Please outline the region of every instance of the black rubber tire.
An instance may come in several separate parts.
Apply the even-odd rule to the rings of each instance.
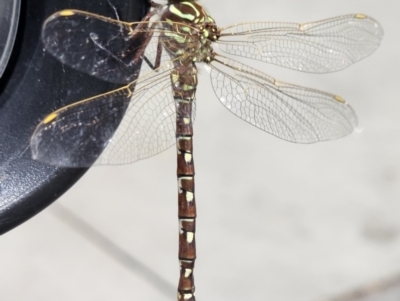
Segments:
[[[65,1],[55,0],[23,0],[21,4],[21,11],[17,35],[11,58],[0,82],[0,234],[7,232],[30,218],[48,206],[67,190],[85,173],[87,169],[60,168],[44,165],[32,160],[29,145],[29,140],[36,126],[45,115],[58,108],[69,103],[119,87],[114,84],[104,82],[64,66],[50,55],[45,52],[40,40],[41,27],[45,19],[53,13],[62,9],[71,8],[83,10],[115,18],[115,13],[107,0],[69,0]],[[109,0],[118,10],[118,14],[122,20],[132,21],[139,20],[145,15],[149,8],[148,0]]]

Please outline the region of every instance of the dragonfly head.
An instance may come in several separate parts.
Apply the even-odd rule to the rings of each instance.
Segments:
[[[187,25],[200,31],[206,38],[211,39],[217,39],[218,28],[215,23],[215,21],[201,5],[194,1],[177,1],[170,0],[170,4],[166,5],[163,10],[160,14],[160,21],[166,21],[171,24],[181,24],[181,26]]]
[[[207,24],[198,26],[200,37],[201,40],[204,41],[209,40],[213,41],[217,41],[219,39],[220,35],[220,30],[215,23],[205,23]]]
[[[173,1],[164,7],[160,14],[160,19],[164,28],[163,39],[162,39],[164,47],[174,56],[179,56],[184,53],[188,53],[192,60],[198,62],[209,62],[213,51],[211,44],[220,38],[220,31],[214,20],[201,5],[194,1]]]

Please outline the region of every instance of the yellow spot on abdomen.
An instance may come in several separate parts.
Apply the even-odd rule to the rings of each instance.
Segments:
[[[186,194],[186,198],[188,202],[192,202],[194,198],[194,196],[193,192],[191,192],[187,191]]]
[[[192,273],[192,269],[185,269],[185,276],[184,274],[185,278],[188,278]]]
[[[187,232],[186,235],[187,241],[188,243],[192,243],[194,239],[194,233],[192,232]]]
[[[192,160],[192,155],[189,153],[185,153],[184,155],[184,159],[186,163],[190,163]]]
[[[57,117],[57,113],[54,112],[45,117],[45,119],[43,121],[44,124],[46,124],[52,121]]]
[[[59,12],[59,15],[62,16],[71,16],[75,14],[76,13],[72,10],[63,10]]]
[[[188,300],[192,298],[193,298],[194,295],[190,293],[184,294],[182,294],[178,292],[178,298],[179,300],[182,299],[183,296],[183,300]]]
[[[183,90],[185,91],[189,91],[194,89],[195,87],[191,85],[184,84],[183,86]]]

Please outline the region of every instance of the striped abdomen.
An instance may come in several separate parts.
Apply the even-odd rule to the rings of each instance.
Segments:
[[[196,219],[195,186],[194,179],[195,173],[193,157],[193,145],[192,110],[197,84],[197,69],[194,62],[210,62],[212,55],[211,41],[217,39],[217,31],[214,21],[198,3],[186,1],[181,2],[175,1],[165,7],[160,18],[165,28],[161,41],[163,46],[172,58],[180,58],[174,62],[174,69],[171,73],[172,90],[176,105],[176,133],[177,155],[178,200],[179,232],[179,248],[180,276],[178,288],[178,301],[195,301],[194,293],[195,289],[193,273],[196,257],[196,246],[195,241]]]
[[[190,62],[186,65],[181,65],[178,61],[176,68],[171,74],[171,80],[174,98],[176,105],[176,132],[177,154],[178,201],[179,233],[179,246],[180,278],[178,288],[178,301],[195,301],[194,292],[195,288],[194,283],[193,272],[196,256],[195,233],[196,206],[195,199],[195,190],[194,177],[195,173],[193,157],[193,144],[192,139],[193,135],[192,120],[192,106],[195,94],[197,83],[197,70],[193,62]]]

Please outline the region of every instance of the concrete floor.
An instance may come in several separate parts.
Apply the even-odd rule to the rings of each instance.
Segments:
[[[206,71],[202,72],[199,82],[195,133],[196,190],[198,206],[197,242],[198,252],[195,274],[198,300],[245,300],[302,301],[329,300],[370,283],[398,275],[400,267],[400,100],[398,96],[400,61],[400,3],[395,0],[374,1],[356,0],[284,0],[214,1],[206,0],[202,2],[221,26],[241,21],[263,20],[305,22],[348,13],[365,13],[380,21],[386,33],[381,46],[372,56],[341,72],[324,75],[304,74],[269,65],[252,64],[278,79],[335,93],[342,96],[350,102],[358,114],[361,132],[337,141],[308,145],[296,145],[278,139],[246,124],[223,108],[214,95]],[[51,207],[21,226],[2,237],[0,241],[0,300],[11,301],[36,300],[66,301],[137,300],[146,301],[175,300],[175,288],[178,280],[175,150],[171,149],[155,157],[127,166],[93,168],[72,188]],[[392,288],[364,297],[362,301],[378,301],[400,300],[400,288]]]

